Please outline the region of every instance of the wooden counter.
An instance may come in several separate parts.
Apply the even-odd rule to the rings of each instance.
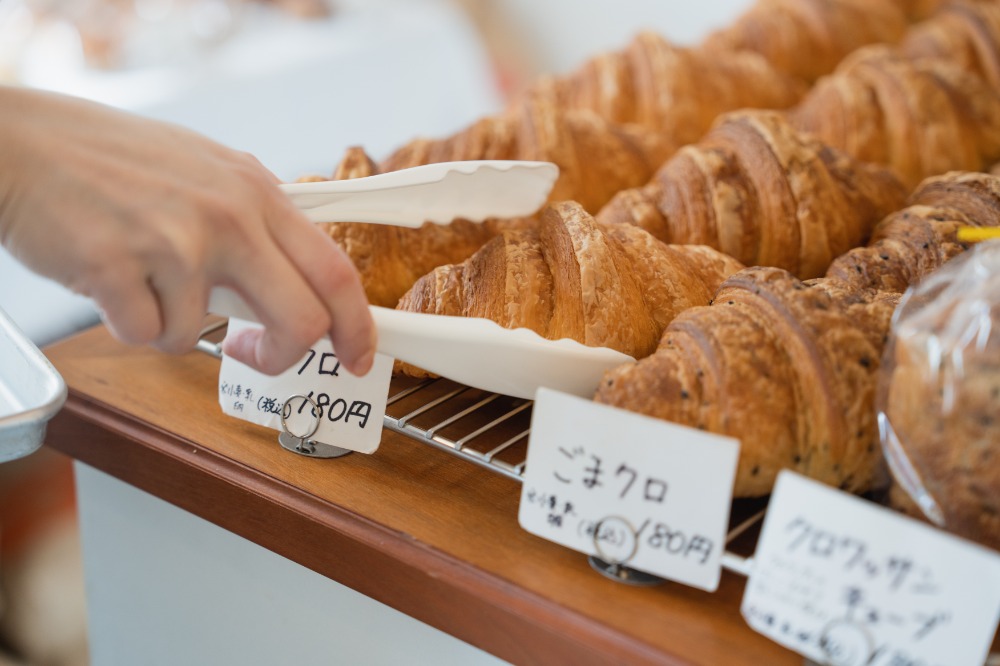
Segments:
[[[519,483],[387,430],[376,455],[353,454],[336,460],[307,459],[280,448],[274,431],[223,416],[217,402],[218,360],[198,352],[175,358],[147,348],[129,348],[114,341],[103,328],[95,328],[45,350],[71,389],[65,409],[49,424],[48,445],[458,638],[514,663],[802,664],[802,659],[750,630],[738,613],[744,580],[727,572],[713,595],[674,584],[639,589],[605,579],[591,569],[584,556],[526,533],[517,524]]]

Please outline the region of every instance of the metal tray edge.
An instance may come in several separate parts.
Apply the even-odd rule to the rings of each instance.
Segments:
[[[47,423],[63,406],[69,392],[63,378],[45,356],[26,336],[4,311],[0,308],[0,336],[12,345],[12,352],[24,359],[37,375],[43,391],[43,397],[22,410],[0,418],[0,462],[25,456],[39,448],[42,444]]]

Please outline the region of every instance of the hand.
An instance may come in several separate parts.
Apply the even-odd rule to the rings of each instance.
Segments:
[[[353,374],[366,374],[374,358],[375,330],[357,272],[339,247],[295,208],[277,186],[277,179],[250,155],[231,150],[187,130],[69,97],[0,86],[0,242],[28,267],[96,300],[112,333],[126,343],[151,345],[176,354],[193,348],[202,325],[210,288],[216,284],[234,289],[248,302],[266,328],[224,342],[225,353],[268,374],[275,374],[294,364],[316,340],[328,332],[342,362]]]

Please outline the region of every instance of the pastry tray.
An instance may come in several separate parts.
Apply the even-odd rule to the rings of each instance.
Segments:
[[[532,401],[484,391],[459,384],[443,378],[417,379],[404,376],[393,376],[383,426],[387,429],[509,478],[520,482],[525,468],[530,428]],[[766,508],[766,499],[738,500],[733,503],[722,566],[732,572],[747,576],[750,566],[750,555],[753,551]],[[224,319],[203,329],[197,346],[199,350],[221,359],[221,334],[227,323]]]
[[[39,350],[25,335],[6,313],[0,310],[0,462],[4,462],[30,454],[42,445],[48,420],[61,408],[67,398],[67,387],[62,377]]]

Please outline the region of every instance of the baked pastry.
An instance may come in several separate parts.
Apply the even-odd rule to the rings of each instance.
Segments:
[[[889,212],[899,208],[905,199],[905,189],[887,169],[857,161],[792,128],[781,112],[746,111],[723,115],[706,138],[679,151],[659,169],[651,182],[644,186],[621,192],[597,215],[602,224],[635,224],[666,243],[702,244],[714,247],[748,265],[783,267],[803,279],[822,275],[834,257],[864,242],[876,222]]]
[[[866,491],[881,478],[879,441],[874,402],[879,367],[894,308],[901,295],[899,278],[920,279],[957,250],[954,240],[955,221],[1000,227],[1000,178],[984,174],[955,173],[929,180],[911,197],[912,206],[886,220],[869,251],[855,250],[834,264],[828,277],[802,282],[781,269],[757,267],[741,271],[725,281],[709,307],[696,307],[679,314],[667,328],[655,354],[607,373],[595,397],[599,402],[741,439],[741,451],[735,486],[736,497],[768,494],[779,469],[789,468],[852,492]],[[875,276],[883,264],[896,264],[896,276],[883,282],[877,277],[855,281],[852,274]]]
[[[909,3],[896,0],[759,0],[731,25],[713,33],[704,41],[704,47],[711,50],[749,50],[759,53],[778,70],[811,81],[833,70],[844,57],[857,48],[871,43],[893,43],[901,39],[908,24],[907,9],[917,9]]]
[[[745,108],[786,108],[797,102],[807,90],[804,82],[776,70],[759,54],[748,51],[716,51],[678,46],[651,32],[642,32],[623,50],[601,54],[590,59],[571,75],[563,77],[545,77],[533,86],[530,94],[551,97],[559,109],[590,109],[610,122],[618,124],[638,124],[657,132],[669,143],[669,153],[700,138],[720,113]]]
[[[944,267],[907,295],[894,321],[894,335],[887,354],[879,408],[883,410],[886,458],[898,484],[891,489],[890,503],[912,513],[914,508],[941,527],[995,549],[1000,549],[1000,459],[996,454],[1000,440],[997,407],[1000,402],[1000,338],[995,331],[1000,319],[1000,245],[987,243]]]
[[[880,452],[873,408],[876,369],[897,296],[888,298],[844,290],[831,281],[802,282],[782,269],[757,267],[738,272],[723,284],[710,307],[696,307],[681,314],[667,327],[657,352],[633,365],[612,370],[605,376],[595,397],[598,402],[741,439],[741,450],[735,484],[735,496],[757,496],[769,493],[779,470],[789,468],[849,491],[866,491],[874,481]]]
[[[666,157],[670,149],[663,137],[657,133],[635,125],[613,125],[589,110],[562,110],[551,96],[535,94],[528,96],[516,111],[482,119],[455,135],[441,139],[417,139],[400,148],[380,164],[383,171],[390,171],[436,162],[488,159],[510,159],[548,161],[559,165],[560,175],[550,195],[550,201],[576,200],[590,211],[595,211],[610,199],[616,191],[644,183]]]
[[[890,494],[890,502],[907,507],[916,499],[922,510],[938,520],[942,527],[995,549],[1000,549],[1000,467],[996,453],[1000,440],[1000,428],[996,422],[1000,388],[1000,339],[995,333],[982,336],[985,344],[962,344],[961,340],[934,337],[932,342],[927,331],[922,331],[897,340],[887,361],[893,367],[887,380],[886,417],[891,425],[895,447],[889,449],[889,457],[901,454],[914,472],[906,482]],[[929,357],[939,343],[947,352],[938,359]],[[999,314],[994,301],[992,316],[986,315],[996,325]],[[952,379],[959,370],[955,363],[957,357],[961,359],[961,379]],[[985,290],[995,294],[997,287],[995,283]],[[908,486],[915,495],[900,493]]]
[[[821,79],[797,107],[789,113],[794,127],[813,133],[824,142],[858,159],[890,166],[908,187],[913,187],[926,177],[954,170],[979,170],[1000,158],[1000,87],[993,88],[985,80],[942,58],[907,58],[883,45],[862,48],[847,58],[833,75]]]
[[[610,347],[639,358],[653,352],[663,329],[680,312],[692,306],[707,304],[720,282],[743,266],[724,254],[699,246],[667,246],[637,227],[625,226],[603,230],[577,202],[560,202],[543,210],[539,224],[501,233],[461,264],[442,266],[420,279],[398,304],[398,309],[436,314],[488,318],[507,328],[528,328],[549,339],[570,338],[587,345]]]
[[[463,220],[457,220],[448,225],[428,223],[417,229],[387,225],[360,223],[329,223],[323,225],[329,234],[346,252],[358,270],[368,298],[372,304],[393,307],[418,278],[440,265],[461,261],[473,253],[497,233],[498,227],[516,222],[487,221],[479,224]],[[350,148],[336,170],[332,179],[337,180],[370,176],[380,172],[375,164],[361,148]],[[326,180],[315,176],[303,180]]]
[[[955,0],[899,0],[899,4],[910,21],[922,21],[933,15],[937,12],[944,6],[951,4]]]
[[[915,26],[909,30],[901,44],[901,50],[907,57],[945,59],[957,64],[987,80],[995,89],[1000,89],[1000,4],[995,2],[970,0],[960,1],[952,0],[930,19]]]
[[[934,501],[931,515],[948,530],[1000,550],[1000,459],[995,454],[1000,434],[995,418],[1000,392],[1000,339],[991,333],[985,336],[981,309],[973,316],[981,319],[976,344],[952,344],[953,349],[940,355],[940,373],[931,376],[927,342],[917,336],[927,334],[926,324],[902,339],[898,335],[888,354],[880,404],[888,422],[887,454],[898,482],[890,488],[889,501],[893,507],[916,517],[927,518],[926,500],[920,507],[911,495],[918,487]],[[917,233],[903,238],[886,230],[887,241],[879,241],[878,259],[895,266],[905,255],[919,255],[920,260],[901,261],[917,268],[885,271],[898,282],[900,273],[924,277],[968,247],[955,238],[959,226],[1000,226],[1000,178],[992,174],[951,174],[926,181],[913,196],[912,216],[920,217]],[[960,297],[993,304],[987,319],[993,327],[998,321],[996,288],[988,288],[982,277],[975,277],[973,290],[963,289]],[[858,275],[875,274],[867,265],[877,260],[873,257],[854,256],[838,267],[838,273],[850,274],[855,263],[865,268],[852,271]],[[951,325],[970,330],[969,310],[964,317],[948,307]],[[956,358],[962,358],[962,379],[951,384],[947,393],[940,378],[954,376]],[[914,321],[903,311],[900,321]],[[954,407],[945,407],[945,395]]]
[[[827,272],[827,277],[839,281],[852,290],[875,290],[901,293],[967,249],[970,245],[956,239],[959,227],[1000,226],[1000,177],[984,173],[968,172],[954,172],[925,180],[910,198],[908,207],[888,216],[877,226],[867,247],[851,250],[835,260]]]

